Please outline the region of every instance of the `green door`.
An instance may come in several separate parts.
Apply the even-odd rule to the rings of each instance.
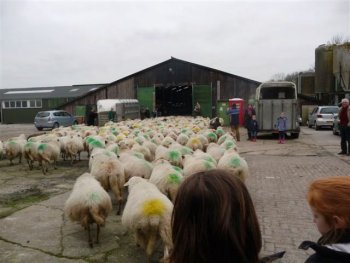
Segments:
[[[217,115],[218,117],[223,119],[224,121],[224,125],[227,126],[228,126],[230,121],[229,120],[229,114],[228,116],[227,111],[229,107],[229,102],[227,101],[217,101]]]
[[[211,85],[193,85],[192,90],[192,99],[193,97],[192,103],[193,105],[192,110],[198,101],[201,107],[201,116],[211,118],[212,116],[212,90]]]
[[[155,96],[155,88],[154,86],[152,87],[138,87],[137,90],[137,98],[139,102],[140,106],[140,108],[144,108],[144,109],[148,108],[151,112],[154,110]]]

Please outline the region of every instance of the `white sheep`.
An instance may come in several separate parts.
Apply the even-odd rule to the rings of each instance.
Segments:
[[[24,150],[24,146],[26,142],[27,141],[19,136],[6,141],[5,140],[4,147],[4,148],[6,156],[10,161],[10,165],[14,165],[13,164],[12,160],[18,157],[19,159],[19,163],[21,163],[22,159],[23,152]]]
[[[42,167],[42,171],[45,175],[48,170],[48,166],[52,161],[53,163],[54,169],[57,169],[56,165],[60,154],[60,148],[59,139],[56,139],[56,141],[52,141],[45,143],[40,143],[37,149],[38,151],[38,160]]]
[[[218,162],[223,155],[224,155],[225,151],[225,149],[219,145],[215,143],[209,143],[209,144],[206,151],[209,154]]]
[[[164,244],[164,260],[168,256],[168,252],[172,248],[171,229],[171,217],[173,208],[173,204],[171,202],[165,195],[161,193],[155,185],[146,181],[145,179],[138,177],[133,177],[125,184],[129,186],[129,194],[127,202],[122,215],[122,224],[135,232],[136,243],[142,247],[145,251],[149,262],[152,254],[153,254],[158,237],[160,237]]]
[[[174,202],[177,192],[178,189],[183,180],[183,176],[181,172],[177,170],[166,160],[161,159],[161,160],[156,161],[151,176],[149,180],[149,182],[155,184],[161,192],[167,196],[173,202]]]
[[[30,170],[32,170],[34,161],[38,161],[39,160],[38,151],[39,142],[27,142],[24,146],[23,154],[25,159],[26,159]]]
[[[153,165],[149,162],[143,159],[137,157],[129,153],[121,153],[119,159],[121,162],[124,168],[125,174],[125,181],[127,181],[132,177],[141,177],[147,179],[149,179],[151,175],[153,169]]]
[[[121,163],[116,156],[100,155],[105,158],[99,158],[99,162],[94,162],[91,168],[91,175],[95,177],[101,184],[103,188],[107,191],[111,189],[117,201],[118,206],[117,211],[117,215],[119,215],[121,211],[124,202],[123,201],[124,194],[123,189],[125,182],[125,177],[124,168]]]
[[[233,176],[237,176],[238,177],[244,182],[249,175],[249,171],[247,162],[233,149],[229,149],[231,150],[226,150],[223,156],[219,160],[217,168],[226,170],[230,172]]]
[[[204,148],[204,147],[200,139],[196,136],[191,136],[193,137],[189,138],[188,143],[187,141],[186,146],[190,148],[194,151],[197,149],[203,150]]]
[[[179,134],[176,141],[180,144],[182,145],[186,145],[187,141],[188,143],[189,138],[186,134],[182,133],[180,134]]]
[[[72,221],[76,221],[80,223],[88,232],[88,242],[90,247],[94,247],[90,233],[90,225],[96,222],[97,228],[96,243],[99,243],[99,238],[100,226],[104,226],[108,215],[112,210],[112,206],[111,199],[107,192],[103,189],[99,182],[91,175],[89,173],[85,173],[77,179],[75,183],[72,191],[69,197],[65,203],[64,209],[65,213]]]
[[[184,160],[184,165],[183,172],[185,177],[186,177],[192,174],[200,172],[205,171],[211,170],[216,168],[216,164],[210,161],[204,160],[202,158],[196,157],[189,155],[185,155]]]

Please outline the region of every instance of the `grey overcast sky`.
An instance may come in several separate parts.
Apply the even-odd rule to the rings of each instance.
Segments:
[[[306,70],[314,65],[315,48],[338,35],[350,38],[350,0],[293,0],[199,1],[158,1],[38,0],[0,0],[0,29],[1,37],[0,68],[1,88],[39,87],[80,84],[108,83],[173,57],[221,70],[258,81],[266,81],[275,74]]]

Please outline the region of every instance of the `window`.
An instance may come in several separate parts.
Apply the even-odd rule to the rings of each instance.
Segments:
[[[16,101],[3,101],[2,103],[2,107],[5,108],[41,108],[42,106],[42,101],[40,100],[18,100]]]

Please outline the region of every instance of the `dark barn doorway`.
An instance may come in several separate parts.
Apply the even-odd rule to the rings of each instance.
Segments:
[[[155,106],[158,116],[183,115],[181,116],[188,115],[192,115],[192,104],[193,106],[192,97],[192,85],[170,85],[168,86],[162,86],[156,87],[155,92],[155,98],[156,104]]]

